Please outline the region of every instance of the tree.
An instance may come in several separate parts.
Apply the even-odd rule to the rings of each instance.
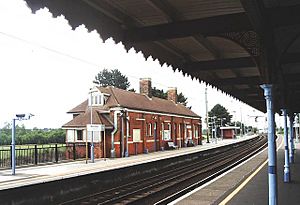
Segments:
[[[104,69],[98,73],[95,77],[94,83],[104,87],[109,86],[113,86],[122,89],[126,90],[129,88],[130,84],[127,77],[121,73],[118,69],[108,70],[109,69]]]
[[[35,128],[31,129],[26,129],[24,125],[20,125],[16,125],[16,144],[38,144],[59,143],[65,143],[65,139],[66,135],[65,130],[61,129],[51,129],[47,130]],[[1,136],[0,141],[0,145],[7,145],[11,144],[11,124],[7,123],[6,124],[0,131]]]
[[[177,101],[181,103],[185,106],[187,105],[187,99],[182,93],[181,91],[178,95],[177,93]],[[190,108],[191,110],[191,107]]]
[[[227,109],[221,105],[220,104],[216,104],[208,113],[209,118],[209,122],[211,122],[213,121],[213,117],[216,117],[216,121],[221,121],[222,118],[222,122],[223,126],[225,124],[229,124],[231,121],[232,115],[230,115]]]
[[[220,126],[224,126],[225,124],[229,124],[231,121],[232,115],[230,115],[226,108],[219,104],[216,104],[208,113],[209,120],[208,118],[209,124],[216,123],[213,125],[217,127],[217,128],[216,132],[219,137],[220,135],[220,130],[218,129]],[[210,133],[212,133],[213,126],[211,124],[210,129]]]
[[[164,99],[167,99],[167,92],[164,92],[162,88],[161,90],[155,87],[153,87],[152,90],[152,96]]]
[[[155,87],[153,87],[152,90],[152,96],[164,99],[167,99],[167,92],[165,92],[162,88],[161,90]],[[181,93],[177,94],[177,101],[185,106],[186,106],[188,102],[187,103],[187,99],[182,93],[181,91]]]

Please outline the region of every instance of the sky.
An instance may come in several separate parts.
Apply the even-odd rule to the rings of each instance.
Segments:
[[[96,31],[88,32],[83,24],[73,31],[64,16],[54,18],[47,8],[40,10],[33,15],[23,0],[0,1],[0,91],[1,95],[0,112],[0,128],[7,122],[11,123],[13,117],[19,113],[31,113],[36,116],[27,121],[18,122],[29,128],[59,128],[73,118],[66,112],[79,104],[88,97],[89,88],[93,87],[93,81],[96,74],[105,68],[110,69],[118,69],[128,77],[132,89],[139,90],[139,78],[150,77],[152,81],[152,86],[165,90],[169,87],[175,87],[188,98],[188,106],[192,106],[192,110],[205,119],[205,85],[177,71],[175,72],[165,64],[161,66],[157,60],[151,58],[145,59],[141,52],[137,53],[134,49],[126,51],[122,43],[116,44],[111,38],[104,42]],[[264,127],[265,123],[262,116],[256,124],[252,115],[264,116],[264,114],[245,104],[235,100],[235,99],[208,86],[208,110],[212,109],[215,104],[219,103],[226,108],[233,116],[233,120],[242,121],[249,125]]]

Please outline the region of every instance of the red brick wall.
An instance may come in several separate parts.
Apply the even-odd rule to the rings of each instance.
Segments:
[[[128,152],[129,155],[141,154],[141,153],[158,151],[166,148],[167,141],[173,141],[175,145],[183,147],[186,146],[186,140],[184,136],[184,123],[192,126],[188,130],[191,130],[191,134],[195,145],[201,144],[202,135],[201,130],[201,121],[199,120],[191,119],[180,117],[163,116],[155,114],[149,114],[133,112],[128,112],[129,120]],[[106,130],[105,147],[106,151],[104,156],[104,144],[103,139],[99,148],[99,144],[95,145],[95,157],[111,157],[111,130]],[[118,129],[114,137],[114,146],[116,154],[116,157],[121,157],[121,145],[120,147],[122,141],[121,136],[121,119],[122,118],[118,117]],[[169,122],[171,125],[171,139],[166,141],[162,139],[163,135],[162,130],[167,130]],[[133,142],[133,129],[140,129],[141,133],[141,142]],[[126,136],[127,132],[126,128],[127,124],[125,117],[124,119],[124,151],[126,151]],[[199,139],[195,139],[194,136],[193,125],[197,125],[198,132],[200,137]],[[85,146],[78,148],[78,153],[85,154]],[[149,130],[148,126],[151,122],[151,132],[149,136]],[[155,134],[154,123],[156,123],[156,138]],[[113,118],[113,112],[110,113],[112,120]],[[188,138],[189,133],[187,130],[187,136]],[[164,129],[161,128],[163,123]],[[180,127],[180,136],[179,133],[179,125]]]
[[[226,129],[228,130],[223,130],[223,138],[226,139],[233,139],[234,137],[234,130],[232,129]]]
[[[94,155],[95,159],[100,158],[104,158],[110,157],[111,141],[110,133],[112,133],[108,130],[106,130],[105,146],[107,146],[104,148],[104,138],[103,136],[100,143],[94,143]],[[76,158],[86,158],[86,144],[85,142],[75,143]],[[67,143],[68,147],[69,146],[66,152],[68,160],[69,159],[73,159],[73,143]],[[88,156],[90,159],[90,153],[91,145],[92,144],[88,143]],[[106,154],[104,154],[104,150],[105,150]]]

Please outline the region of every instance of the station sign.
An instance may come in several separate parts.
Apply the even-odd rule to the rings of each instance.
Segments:
[[[105,129],[105,125],[101,124],[87,124],[87,131],[90,132],[104,131]]]

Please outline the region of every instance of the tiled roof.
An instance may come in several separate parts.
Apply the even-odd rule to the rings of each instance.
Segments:
[[[106,93],[110,94],[113,98],[112,102],[115,102],[113,103],[107,102],[107,106],[113,107],[117,106],[139,110],[155,112],[180,115],[192,117],[197,117],[201,117],[195,113],[188,108],[183,105],[179,103],[176,104],[172,101],[159,98],[155,97],[149,98],[148,96],[112,87],[107,87],[105,88],[99,87],[100,91]]]
[[[86,109],[88,105],[88,100],[87,100],[83,102],[74,108],[67,112],[68,113],[78,113],[85,112]]]
[[[86,112],[81,113],[73,119],[67,123],[62,126],[63,127],[65,128],[70,127],[86,127],[87,124],[91,124],[91,110],[87,108],[85,111]],[[98,109],[93,108],[92,123],[95,124],[104,124],[106,128],[112,128],[113,126],[113,124],[110,119],[109,114],[101,113],[101,110],[96,110]]]

